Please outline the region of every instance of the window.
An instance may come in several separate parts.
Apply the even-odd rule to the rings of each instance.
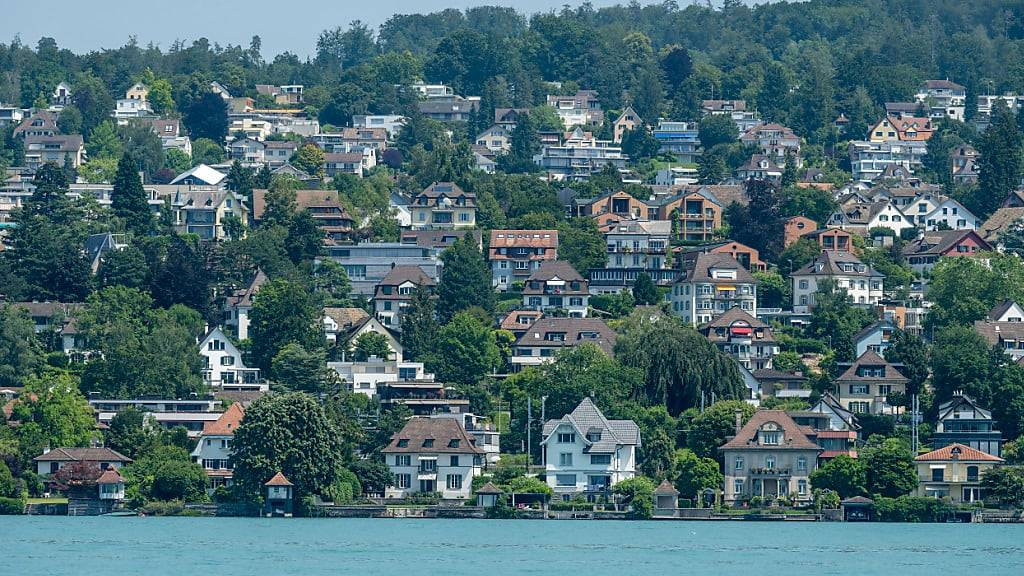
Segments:
[[[781,436],[781,432],[777,431],[762,431],[761,436],[762,444],[767,445],[776,445],[780,444]]]
[[[401,489],[408,489],[411,485],[411,474],[395,474],[395,487]]]
[[[743,493],[743,488],[744,481],[741,479],[734,479],[734,494],[738,495]]]
[[[797,461],[797,470],[803,472],[807,471],[807,458],[800,456]]]
[[[863,384],[859,384],[855,385],[849,385],[849,393],[852,395],[867,395],[870,393],[869,390],[870,389],[869,385]]]
[[[459,490],[462,488],[463,480],[463,476],[458,474],[449,474],[446,479],[447,485],[448,490]]]
[[[775,463],[776,461],[774,456],[767,456],[765,460],[765,468],[771,470],[775,468]]]
[[[426,460],[421,460],[419,463],[419,469],[420,473],[431,473],[436,472],[437,467],[437,463],[436,459],[430,459]]]
[[[448,446],[450,448],[459,448],[460,446],[460,440],[458,439],[451,439]]]
[[[434,445],[434,439],[425,439],[423,442],[423,447],[426,448],[432,448]]]
[[[558,433],[558,443],[563,444],[571,443],[575,443],[575,433]]]
[[[213,351],[222,351],[225,349],[225,345],[224,341],[218,340],[211,340],[208,344],[208,350]]]
[[[798,494],[802,496],[807,494],[807,481],[802,479],[798,481]]]
[[[404,448],[404,447],[408,447],[408,439],[399,439],[397,445],[397,447]]]
[[[869,413],[870,409],[870,402],[850,402],[850,411],[854,413],[860,414]]]
[[[411,455],[396,455],[395,460],[395,466],[402,466],[406,467],[411,466]]]
[[[738,456],[735,460],[735,467],[734,465],[735,470],[742,470],[744,466],[744,459],[742,456]]]
[[[576,486],[576,475],[572,474],[557,474],[556,477],[556,486]]]
[[[221,365],[226,366],[231,366],[235,364],[235,358],[231,356],[225,356],[221,358]]]
[[[944,478],[944,468],[934,468],[931,470],[932,474],[931,480],[934,482],[942,482]]]
[[[455,455],[451,455],[453,456],[450,456],[450,467],[459,467],[460,463],[459,456]]]
[[[809,285],[808,280],[800,280],[798,284],[799,288],[803,290],[807,290]]]
[[[590,463],[593,465],[607,465],[611,464],[611,455],[607,454],[592,454],[590,457]]]
[[[967,482],[977,482],[979,479],[979,466],[967,466]]]
[[[573,466],[573,453],[559,453],[559,466]]]

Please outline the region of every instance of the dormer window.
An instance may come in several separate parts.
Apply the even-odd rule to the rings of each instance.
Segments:
[[[599,442],[601,439],[601,432],[597,431],[598,432],[591,432],[587,434],[587,440],[591,442]]]
[[[423,442],[423,447],[426,448],[432,448],[434,445],[434,439],[425,439]]]
[[[448,446],[450,448],[454,448],[456,449],[460,447],[460,440],[458,439],[451,439]]]
[[[407,439],[399,439],[397,445],[397,447],[402,448],[407,448],[409,444],[409,440]]]

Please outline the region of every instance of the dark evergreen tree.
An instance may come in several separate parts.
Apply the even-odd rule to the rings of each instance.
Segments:
[[[980,172],[977,190],[969,208],[981,219],[987,218],[1001,205],[1011,191],[1015,190],[1020,184],[1022,169],[1022,158],[1021,153],[1022,137],[1013,114],[1002,100],[998,100],[993,109],[991,123],[982,135],[978,142]]]
[[[146,236],[151,232],[153,225],[153,216],[149,206],[147,197],[138,173],[136,164],[127,152],[120,158],[111,196],[112,208],[115,215],[124,219],[127,229],[138,237]]]
[[[438,289],[438,315],[442,322],[447,322],[458,312],[476,306],[481,308],[489,313],[493,312],[494,302],[494,294],[491,284],[491,273],[486,261],[473,239],[473,234],[466,234],[463,238],[456,240],[441,256],[444,265],[441,279]]]
[[[632,295],[637,305],[656,305],[662,302],[664,299],[660,291],[647,273],[642,272],[637,276],[632,289]]]
[[[438,333],[439,326],[436,317],[435,297],[425,287],[418,287],[414,293],[411,300],[402,317],[402,325],[401,340],[404,355],[408,360],[420,361],[431,352]]]
[[[228,112],[226,104],[221,96],[212,92],[204,92],[185,109],[183,119],[192,139],[206,138],[218,143],[223,143],[228,132]]]

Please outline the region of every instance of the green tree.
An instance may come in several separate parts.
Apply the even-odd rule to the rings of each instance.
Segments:
[[[282,472],[295,486],[296,498],[322,493],[335,482],[338,472],[348,455],[343,453],[343,444],[322,406],[308,395],[300,392],[262,397],[247,409],[245,418],[235,433],[232,443],[235,481],[244,492],[252,496],[260,495],[264,483],[278,472]]]
[[[603,267],[607,260],[607,247],[603,236],[592,219],[586,218],[581,218],[558,224],[559,237],[558,258],[567,261],[578,271],[585,276],[590,269]]]
[[[88,138],[86,145],[86,150],[90,159],[119,159],[123,154],[123,145],[118,135],[116,124],[111,120],[107,119],[97,125]]]
[[[434,340],[439,329],[436,317],[435,299],[425,287],[417,287],[402,317],[401,341],[403,348],[403,354],[406,359],[417,361],[429,354],[433,347]]]
[[[432,351],[426,360],[428,370],[435,372],[440,381],[473,386],[494,369],[499,356],[494,335],[491,329],[470,312],[458,312],[438,331]]]
[[[386,360],[391,357],[392,351],[387,337],[382,334],[374,332],[366,332],[358,337],[355,342],[354,350],[354,354],[356,361],[363,362],[367,361],[370,357],[375,357]]]
[[[1022,158],[1021,154],[1022,136],[1013,114],[1002,100],[997,100],[993,107],[991,123],[982,135],[977,143],[979,154],[979,176],[977,192],[968,206],[976,216],[984,220],[999,207],[1010,192],[1016,189],[1020,184],[1022,169]]]
[[[105,440],[108,447],[130,458],[137,458],[140,450],[150,439],[150,435],[146,429],[145,414],[135,406],[130,406],[114,415],[109,424],[109,428],[105,434]]]
[[[808,334],[822,342],[827,341],[840,361],[854,361],[856,353],[853,337],[856,333],[876,320],[875,316],[867,309],[853,306],[845,289],[838,289],[834,281],[827,280],[818,282],[818,290],[814,296],[814,302]]]
[[[349,304],[352,286],[344,267],[330,259],[325,259],[317,263],[313,276],[313,284],[316,291],[324,301],[325,306],[343,306]]]
[[[511,132],[509,139],[510,150],[498,158],[498,164],[501,170],[506,173],[521,173],[536,172],[538,168],[533,158],[540,150],[540,144],[537,137],[537,128],[529,113],[519,115],[517,123]]]
[[[700,121],[698,133],[698,137],[704,150],[708,151],[720,144],[731,144],[737,141],[739,135],[737,126],[730,116],[726,114],[708,114]]]
[[[918,394],[923,390],[923,386],[929,375],[929,369],[928,348],[925,342],[918,336],[900,330],[895,333],[885,354],[886,361],[896,364],[901,364],[900,373],[908,379],[907,394]]]
[[[997,467],[987,471],[984,475],[982,482],[987,494],[986,503],[990,501],[997,503],[1002,507],[1009,508],[1020,508],[1024,503],[1024,469],[1017,467]]]
[[[218,143],[224,141],[228,133],[228,112],[226,103],[220,95],[207,91],[183,108],[183,121],[193,139],[207,139]]]
[[[632,509],[634,515],[638,518],[650,518],[653,512],[653,497],[656,486],[651,480],[642,476],[638,476],[620,482],[612,487],[613,492],[623,498],[625,504],[629,505]]]
[[[64,108],[61,112],[57,122],[58,128],[62,134],[72,135],[81,133],[82,125],[82,116],[78,109],[72,105]]]
[[[992,254],[984,261],[978,258],[944,258],[933,268],[928,297],[933,304],[926,321],[929,328],[934,329],[953,324],[970,324],[985,317],[990,309],[1003,300],[1024,301],[1024,266],[1016,256],[1003,254]]]
[[[690,429],[686,436],[687,447],[700,458],[713,458],[722,461],[717,448],[726,443],[728,437],[735,435],[736,414],[741,413],[741,424],[745,424],[753,415],[755,408],[746,402],[741,400],[724,400],[713,404],[692,420]]]
[[[20,386],[23,381],[37,374],[43,363],[43,350],[36,336],[33,322],[26,309],[14,307],[4,303],[0,308],[0,385],[9,386]]]
[[[324,177],[325,156],[323,150],[314,144],[306,144],[299,149],[291,160],[292,164],[296,167],[313,176],[320,178]]]
[[[300,344],[292,342],[284,346],[274,357],[271,364],[271,374],[277,389],[288,391],[298,391],[317,394],[323,391],[327,372],[325,353],[320,350],[308,351]]]
[[[225,154],[222,146],[212,139],[200,137],[193,140],[192,147],[191,165],[196,166],[200,164],[216,164],[224,161]]]
[[[728,174],[728,168],[722,154],[716,151],[710,150],[704,152],[698,159],[698,179],[701,184],[716,184],[723,180]]]
[[[866,472],[864,462],[844,454],[830,460],[822,466],[812,472],[810,476],[811,485],[816,490],[831,490],[837,493],[843,499],[866,494]]]
[[[789,186],[784,188],[781,193],[782,201],[780,215],[784,218],[795,216],[804,216],[813,220],[818,223],[826,222],[831,214],[838,210],[838,204],[830,191],[814,187]]]
[[[720,490],[725,480],[718,462],[712,458],[700,458],[691,450],[684,448],[676,451],[675,463],[677,474],[674,484],[679,493],[687,498],[699,499],[702,493],[707,489]]]
[[[880,445],[864,449],[860,454],[866,473],[866,488],[869,493],[894,498],[908,494],[917,487],[918,479],[912,456],[909,450],[899,439],[889,438],[882,441]]]
[[[78,388],[77,383],[69,374],[49,372],[40,377],[29,379],[26,383],[24,394],[12,408],[12,419],[21,423],[16,431],[22,455],[39,455],[48,447],[83,447],[89,445],[95,434],[95,419],[92,409]]]
[[[664,297],[649,275],[642,271],[636,278],[632,291],[633,297],[637,305],[656,305],[664,301]]]
[[[468,234],[454,243],[440,255],[444,266],[438,289],[437,313],[443,323],[453,318],[456,313],[475,306],[482,308],[489,313],[493,312],[494,300],[490,269],[483,255],[475,243],[472,234]]]
[[[757,295],[759,308],[782,308],[786,306],[790,298],[790,291],[789,286],[783,276],[776,271],[770,271],[768,272],[756,272],[753,274],[758,283]]]
[[[292,280],[274,279],[263,285],[255,297],[251,314],[250,337],[252,341],[251,353],[256,365],[265,370],[270,370],[273,358],[289,343],[295,343],[303,346],[308,352],[323,349],[324,340],[320,323],[322,308],[317,297],[308,290],[304,284]]]
[[[139,176],[135,162],[126,152],[118,162],[117,173],[113,183],[113,190],[111,196],[113,213],[117,216],[124,218],[127,228],[139,237],[148,235],[152,228],[153,222],[152,213],[148,204],[148,199]]]

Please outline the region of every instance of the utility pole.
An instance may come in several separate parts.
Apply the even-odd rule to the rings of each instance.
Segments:
[[[542,396],[541,416],[541,420],[542,426],[546,423],[546,412],[545,414],[546,402],[547,396]],[[546,449],[542,449],[541,455],[542,457],[542,466],[546,467]]]
[[[527,447],[526,452],[527,456],[526,467],[528,474],[531,460],[532,450],[531,434],[532,416],[532,398],[528,396],[527,405],[526,434],[527,434]]]

